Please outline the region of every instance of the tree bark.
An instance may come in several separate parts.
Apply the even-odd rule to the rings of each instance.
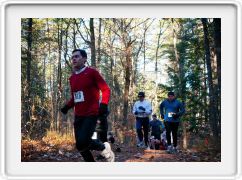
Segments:
[[[102,18],[99,18],[99,28],[98,33],[99,31],[98,38],[98,43],[97,56],[98,56],[97,59],[97,65],[96,65],[99,69],[99,67],[101,60],[101,41],[102,33],[101,35],[102,22]],[[111,55],[112,57],[112,54]]]
[[[31,91],[31,72],[32,54],[32,45],[33,37],[32,39],[33,33],[33,20],[34,19],[30,18],[28,20],[28,25],[27,42],[27,49],[28,47],[27,54],[27,67],[26,71],[27,77],[27,85],[26,83],[27,89],[27,103],[26,110],[27,114],[26,118],[26,122],[29,122],[31,118],[31,108],[32,104],[31,97],[32,92]]]
[[[125,77],[125,82],[124,97],[124,101],[123,105],[124,103],[123,113],[124,121],[124,125],[127,125],[127,121],[128,107],[129,97],[128,99],[129,95],[130,85],[130,81],[132,66],[132,58],[131,60],[132,54],[132,47],[131,45],[133,44],[128,43],[128,46],[126,48],[126,60]]]
[[[180,56],[177,48],[178,40],[177,33],[178,33],[174,25],[174,21],[175,20],[171,19],[172,23],[173,33],[173,45],[175,57],[175,59],[178,65],[178,74],[179,80],[178,95],[182,100],[183,104],[184,103],[186,98],[185,95],[186,82],[184,82],[185,75],[184,74],[184,59],[181,57]],[[187,122],[183,121],[184,122],[181,122],[183,133],[183,148],[186,149],[187,149]],[[180,26],[179,29],[181,28]]]
[[[217,111],[215,105],[215,101],[214,97],[215,97],[213,84],[212,73],[211,61],[210,52],[210,48],[208,36],[209,36],[208,31],[207,23],[207,19],[206,18],[202,18],[203,29],[204,33],[204,45],[206,62],[208,78],[209,96],[209,120],[213,133],[215,140],[216,142],[218,139],[218,134],[217,119],[217,115],[216,117]]]
[[[90,36],[91,40],[90,44],[91,52],[91,66],[96,67],[96,54],[95,43],[95,39],[94,24],[94,19],[92,18],[90,18],[90,32],[91,38]]]
[[[73,46],[73,50],[77,48],[76,43],[76,36],[77,32],[76,34],[76,28],[74,24],[73,29],[73,42],[72,40]],[[78,24],[76,22],[76,21],[75,17],[73,20],[75,24]]]
[[[221,126],[220,127],[221,121],[221,19],[219,18],[214,18],[214,35],[215,53],[217,65],[217,77],[218,81],[217,92],[217,116],[219,124],[219,132],[220,134],[220,130]]]

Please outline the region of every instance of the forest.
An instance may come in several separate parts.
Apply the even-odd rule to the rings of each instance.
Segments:
[[[73,50],[78,48],[86,50],[88,55],[87,65],[95,68],[101,73],[111,90],[111,97],[109,105],[110,113],[108,117],[108,127],[115,137],[114,148],[118,149],[116,159],[121,162],[128,161],[221,161],[221,18],[150,18],[144,19],[138,18],[21,18],[21,134],[22,140],[21,155],[22,161],[83,161],[75,149],[73,129],[74,114],[72,109],[65,117],[59,110],[70,98],[69,79],[72,72],[71,56]],[[160,120],[159,104],[167,97],[167,91],[174,91],[177,97],[185,106],[186,112],[181,118],[178,134],[180,153],[175,156],[156,151],[155,156],[150,152],[141,150],[136,148],[135,116],[131,113],[139,91],[145,91],[146,99],[151,102],[153,113],[157,114]]]

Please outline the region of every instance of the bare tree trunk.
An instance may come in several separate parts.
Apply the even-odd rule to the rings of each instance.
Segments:
[[[146,59],[146,26],[145,29],[143,36],[143,49],[144,47],[143,54],[143,59],[144,57],[143,62],[143,71],[145,75],[145,71]]]
[[[125,52],[123,53],[125,53],[124,58],[125,56],[125,61],[121,62],[124,68],[124,80],[125,78],[124,86],[124,90],[123,107],[123,125],[127,126],[127,119],[129,103],[129,96],[131,80],[132,62],[132,45],[135,40],[130,40],[132,39],[128,36],[128,32],[127,27],[130,26],[126,24],[126,19],[121,19],[120,23],[121,33],[121,41],[122,41]],[[130,23],[132,20],[131,18],[131,20]]]
[[[158,35],[157,45],[156,49],[155,58],[155,69],[156,75],[157,77],[158,65],[158,55],[159,51],[160,47],[159,49],[160,45],[160,41],[162,29],[161,22],[160,23],[160,31]]]
[[[27,95],[26,116],[26,122],[29,122],[31,119],[32,114],[31,113],[32,100],[31,93],[32,95],[31,88],[31,71],[32,53],[32,38],[33,20],[34,19],[30,18],[28,20],[28,27],[27,44],[28,49],[27,52],[27,67],[26,71],[27,77],[27,85],[26,83],[27,89]]]
[[[124,100],[123,115],[124,125],[127,125],[128,106],[129,98],[128,100],[129,95],[130,85],[130,81],[132,66],[132,58],[131,60],[132,54],[132,48],[131,43],[128,43],[128,46],[126,48],[126,60],[125,77],[125,83],[124,96]]]
[[[217,112],[218,112],[217,116],[219,124],[218,123],[219,129],[219,133],[220,135],[221,127],[221,19],[219,18],[214,18],[214,37],[215,49],[215,53],[217,65],[217,77],[218,81],[217,94]]]
[[[218,139],[219,141],[218,136],[218,132],[216,111],[217,111],[215,107],[214,91],[212,75],[211,60],[210,53],[210,49],[208,35],[209,37],[207,25],[207,20],[206,18],[202,18],[203,29],[204,33],[204,46],[206,54],[206,62],[208,77],[209,96],[209,120],[213,133],[216,142]]]
[[[156,81],[155,88],[155,102],[154,109],[158,109],[159,104],[158,101],[158,57],[160,46],[160,40],[162,32],[162,28],[161,21],[160,22],[160,28],[159,26],[160,30],[158,36],[157,45],[155,55],[155,77]]]
[[[55,126],[54,115],[54,100],[53,96],[54,98],[53,90],[52,77],[51,73],[52,75],[52,71],[51,56],[51,46],[50,33],[49,20],[48,17],[46,23],[47,27],[47,31],[48,43],[48,55],[47,55],[49,63],[50,75],[50,79],[48,80],[49,86],[47,83],[46,87],[50,86],[48,87],[50,87],[49,91],[52,93],[48,96],[50,96],[51,104],[51,108],[50,108],[51,110],[50,115],[51,113],[50,125],[50,129],[53,130],[54,130]]]
[[[58,73],[57,75],[58,79],[58,83],[57,100],[57,119],[59,132],[61,132],[62,122],[62,115],[59,109],[60,109],[61,105],[60,102],[61,104],[62,94],[62,74],[61,63],[62,47],[62,43],[63,39],[62,41],[63,33],[63,17],[60,22],[60,26],[57,27],[61,27],[60,28],[58,32]]]
[[[67,57],[68,51],[68,35],[70,24],[72,22],[69,21],[66,28],[65,33],[65,45],[64,43],[65,47],[64,55],[65,65],[67,65],[69,69],[72,69],[71,65]]]
[[[131,73],[131,82],[130,93],[131,91],[130,96],[130,101],[133,102],[135,100],[136,96],[134,93],[136,92],[137,78],[138,59],[143,45],[143,39],[140,43],[140,45],[137,52],[134,57],[133,60],[132,68],[133,67],[134,67],[132,71],[134,73]]]
[[[143,61],[144,65],[143,66],[143,70],[145,74],[146,62],[146,35],[147,31],[152,23],[153,21],[151,23],[147,25],[147,23],[144,23],[144,27],[143,40],[143,49],[144,47],[143,55],[143,59],[144,57]]]
[[[173,45],[175,57],[176,61],[178,65],[178,69],[179,83],[179,91],[178,95],[182,100],[183,104],[185,101],[185,85],[186,85],[184,81],[184,61],[180,56],[178,52],[177,46],[177,42],[178,40],[176,28],[174,26],[174,21],[175,20],[171,19],[172,23],[173,33]],[[183,148],[186,149],[187,149],[187,131],[186,126],[187,128],[187,122],[183,121],[184,122],[181,122],[183,133]]]
[[[96,67],[96,54],[95,43],[95,39],[94,24],[94,19],[92,18],[90,18],[90,30],[91,38],[90,36],[91,40],[90,44],[91,50],[91,66]]]
[[[73,50],[77,48],[76,43],[76,28],[74,24],[73,29],[73,42],[72,40],[73,44]],[[74,18],[73,20],[76,25],[76,19]]]
[[[97,60],[97,66],[99,69],[99,67],[101,60],[101,39],[102,35],[101,34],[102,22],[102,18],[99,18],[99,27],[98,42],[98,48],[97,52],[98,50],[97,55],[98,55]]]
[[[204,61],[203,66],[204,66],[204,70],[203,75],[204,75],[203,79],[204,87],[203,85],[203,90],[205,93],[204,98],[203,100],[205,105],[204,114],[205,122],[208,122],[209,121],[208,114],[209,114],[207,106],[208,104],[207,94],[208,90],[207,83],[207,78],[206,65],[206,61]]]

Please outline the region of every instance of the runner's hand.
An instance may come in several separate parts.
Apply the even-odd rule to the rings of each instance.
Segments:
[[[68,110],[70,109],[69,106],[65,105],[65,106],[61,108],[61,112],[64,114],[67,114]]]
[[[172,117],[175,119],[179,117],[179,115],[175,113],[171,115],[173,116]]]
[[[147,109],[143,108],[145,107],[139,106],[138,110],[139,108],[140,110],[145,111]]]
[[[99,107],[99,115],[104,115],[108,113],[108,109],[107,104],[101,103]]]

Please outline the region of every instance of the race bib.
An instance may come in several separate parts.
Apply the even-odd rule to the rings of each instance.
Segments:
[[[172,117],[173,112],[169,112],[168,115],[168,117]]]
[[[92,139],[97,139],[97,132],[94,132],[92,136]]]
[[[82,91],[77,91],[79,92],[74,92],[74,102],[76,103],[80,102],[84,102],[84,96]]]

